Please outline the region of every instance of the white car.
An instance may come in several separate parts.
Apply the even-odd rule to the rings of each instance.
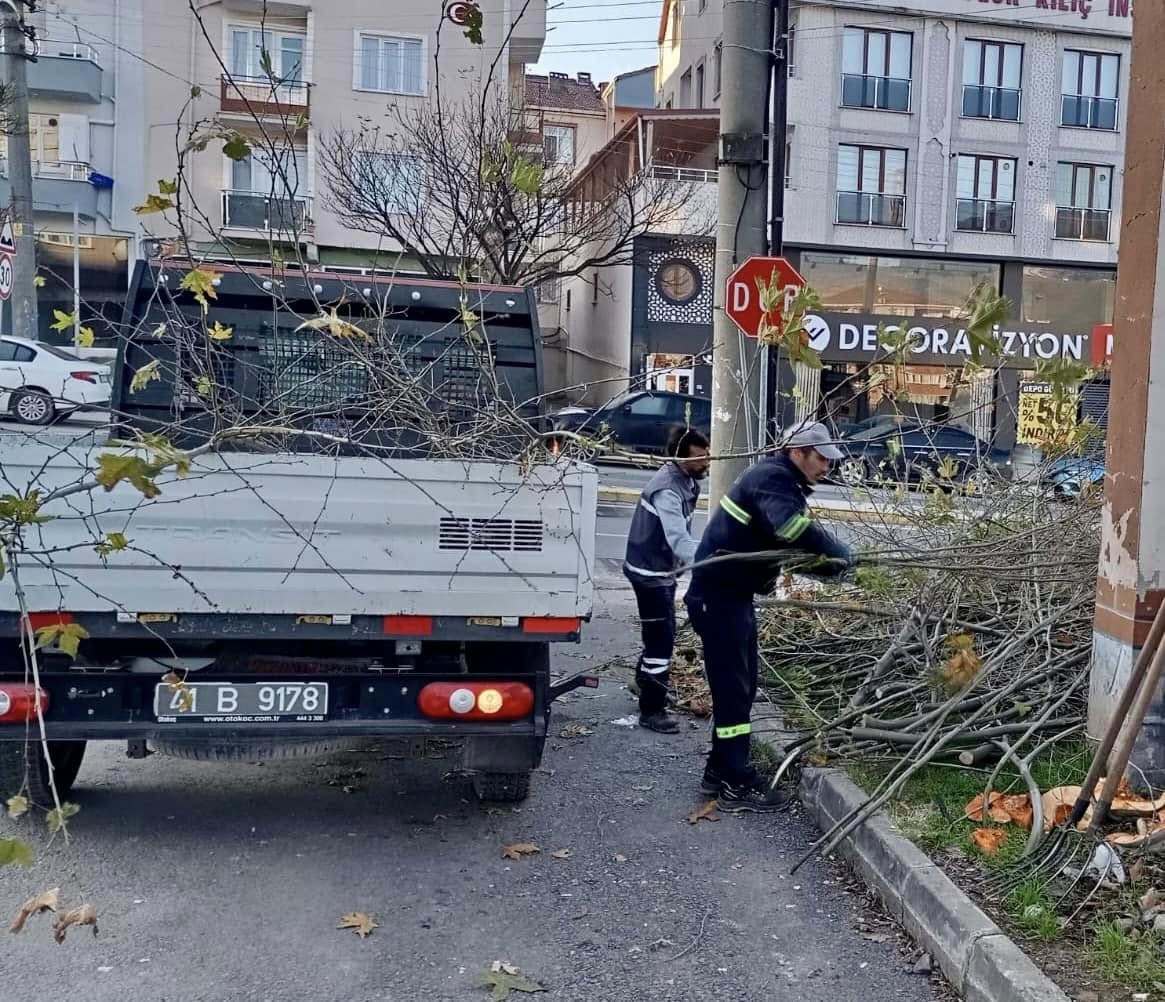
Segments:
[[[0,335],[0,414],[7,412],[18,421],[28,424],[43,425],[50,423],[55,417],[83,409],[108,407],[111,399],[111,373],[109,367],[99,363],[84,360],[59,347],[19,337]]]

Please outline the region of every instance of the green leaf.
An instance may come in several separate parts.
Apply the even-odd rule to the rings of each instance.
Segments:
[[[229,340],[233,335],[233,328],[223,326],[216,320],[213,326],[208,330],[208,334],[211,340],[218,341]]]
[[[19,818],[28,812],[29,808],[29,801],[24,795],[16,795],[11,797],[7,801],[8,816],[13,819]]]
[[[39,274],[34,277],[34,286],[37,288],[44,288],[47,283],[45,277]]]
[[[171,181],[161,178],[158,182],[158,187],[160,194],[167,196],[178,194],[178,186],[177,181]]]
[[[217,292],[213,283],[220,277],[218,273],[208,268],[198,267],[188,272],[179,283],[181,289],[191,292],[196,300],[202,307],[204,314],[208,311],[210,299],[217,299]]]
[[[32,847],[22,840],[14,837],[0,838],[0,867],[10,864],[14,864],[26,867],[32,866],[34,856]]]
[[[36,645],[38,649],[54,645],[73,658],[77,657],[80,641],[89,637],[88,630],[76,623],[55,623],[35,630]]]
[[[98,469],[94,478],[107,491],[111,491],[120,482],[127,481],[147,498],[153,498],[162,493],[152,478],[157,471],[146,463],[140,456],[105,453],[98,456]]]
[[[63,802],[59,808],[55,808],[49,811],[46,816],[46,824],[50,832],[55,834],[67,828],[68,820],[79,813],[80,809],[78,805],[68,802]]]
[[[191,89],[190,95],[192,99],[196,99],[202,95],[203,91],[201,87],[195,84]]]
[[[223,154],[233,161],[242,161],[251,153],[251,145],[244,136],[238,133],[234,133],[227,138],[222,150]]]
[[[203,396],[208,396],[211,392],[213,383],[209,377],[204,374],[199,376],[195,382],[195,390],[198,395]]]
[[[160,359],[155,359],[137,370],[132,377],[130,387],[131,393],[136,393],[144,389],[153,381],[161,379],[160,364]]]
[[[119,532],[112,532],[107,534],[104,540],[97,543],[94,548],[100,555],[105,556],[113,552],[120,551],[126,549],[128,545],[128,541],[125,535]]]
[[[464,16],[464,37],[474,45],[482,45],[484,41],[483,30],[484,19],[480,8],[474,3],[467,5],[468,9]]]
[[[17,527],[28,525],[41,524],[51,521],[51,516],[44,516],[39,514],[41,502],[40,493],[32,490],[28,495],[23,496],[13,495],[0,495],[0,526]]]
[[[54,323],[50,327],[50,329],[58,332],[64,332],[73,328],[75,324],[75,314],[72,312],[67,312],[53,308]]]
[[[541,165],[526,160],[520,160],[513,165],[511,172],[511,182],[514,188],[521,193],[531,197],[537,195],[542,185],[544,171]]]
[[[86,348],[92,347],[95,341],[95,334],[91,327],[85,326],[81,326],[77,332],[77,345]]]
[[[146,201],[142,204],[134,207],[134,212],[139,215],[147,215],[163,212],[174,207],[174,203],[171,198],[152,193],[146,196]]]

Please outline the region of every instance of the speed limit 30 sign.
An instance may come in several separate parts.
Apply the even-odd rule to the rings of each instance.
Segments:
[[[13,264],[11,256],[5,252],[0,255],[0,300],[6,301],[10,298],[13,286]]]

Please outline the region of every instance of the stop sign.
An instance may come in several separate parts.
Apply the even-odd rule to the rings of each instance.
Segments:
[[[779,307],[766,317],[761,305],[761,299],[758,283],[769,286],[774,282],[788,294],[794,293],[806,283],[798,271],[783,257],[754,256],[748,259],[735,269],[727,279],[725,305],[725,312],[747,337],[757,337],[763,319],[775,327],[779,326],[784,300],[779,301]]]

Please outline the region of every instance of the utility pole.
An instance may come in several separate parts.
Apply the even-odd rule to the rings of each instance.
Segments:
[[[37,270],[29,115],[29,95],[27,81],[27,62],[33,55],[24,28],[22,10],[26,0],[1,0],[0,5],[0,36],[3,40],[7,107],[3,110],[11,125],[7,138],[7,167],[12,196],[7,216],[13,230],[16,253],[13,259],[12,319],[11,334],[37,339],[39,334],[38,310],[35,280]],[[26,5],[33,10],[35,5],[30,2]]]
[[[769,194],[766,169],[768,103],[760,97],[767,93],[772,71],[773,0],[724,0],[723,49],[721,84],[717,238],[716,242],[712,384],[712,453],[720,458],[711,466],[710,501],[715,505],[748,465],[752,444],[752,401],[757,400],[759,354],[754,343],[743,337],[723,310],[727,279],[736,266],[753,255],[763,255],[767,248],[767,222]]]
[[[782,257],[785,208],[785,191],[788,106],[789,52],[789,0],[772,0],[774,27],[774,55],[772,69],[772,124],[770,138],[770,186],[769,255]],[[761,445],[771,444],[770,430],[781,424],[780,397],[780,378],[782,365],[779,349],[772,349],[766,353],[764,395],[762,408],[765,419]]]

